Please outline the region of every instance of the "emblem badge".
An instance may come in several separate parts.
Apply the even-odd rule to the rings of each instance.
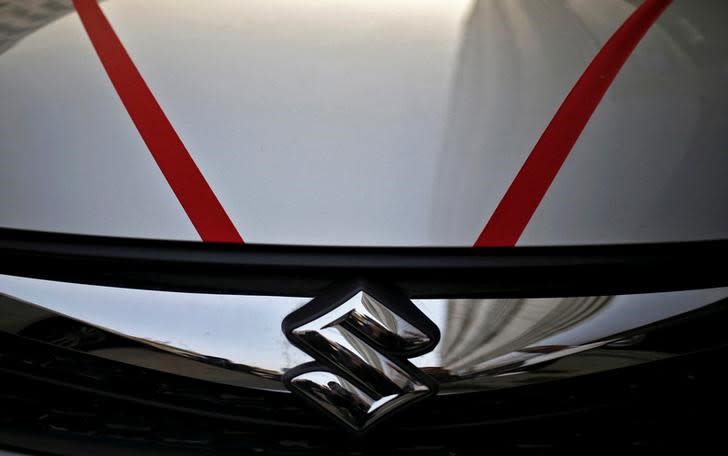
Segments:
[[[283,331],[290,342],[314,358],[314,362],[304,364],[286,372],[283,379],[287,387],[353,430],[363,431],[394,410],[435,393],[437,385],[431,378],[411,364],[407,359],[429,352],[437,345],[440,335],[437,326],[424,315],[408,298],[397,291],[365,283],[355,283],[332,290],[308,303],[286,317],[283,322]]]

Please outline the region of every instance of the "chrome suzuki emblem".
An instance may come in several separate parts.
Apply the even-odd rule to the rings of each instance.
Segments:
[[[287,387],[353,430],[363,431],[394,410],[435,393],[437,385],[431,378],[411,364],[407,359],[429,352],[437,345],[440,336],[438,328],[408,299],[396,291],[364,283],[357,283],[337,288],[305,305],[286,317],[283,323],[283,330],[290,342],[317,360],[287,371],[283,379]]]

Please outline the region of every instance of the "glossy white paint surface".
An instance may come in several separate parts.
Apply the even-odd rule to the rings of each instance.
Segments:
[[[89,234],[107,234],[120,236],[183,239],[196,239],[197,235],[144,144],[118,98],[75,14],[69,14],[39,29],[0,55],[0,225],[8,227]]]
[[[471,245],[566,94],[599,48],[640,2],[617,0],[346,1],[342,0],[296,1],[106,0],[102,8],[196,162],[244,238],[251,243],[357,245]],[[728,78],[728,2],[705,0],[676,0],[646,35],[609,90],[524,233],[519,245],[643,242],[727,238],[728,228],[728,96],[723,88]],[[107,78],[76,14],[70,13],[33,32],[0,54],[0,226],[64,232],[154,238],[199,239],[144,145]]]

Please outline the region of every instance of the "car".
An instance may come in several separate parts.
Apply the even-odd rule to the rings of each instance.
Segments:
[[[169,0],[5,0],[0,5],[0,446],[10,454],[478,455],[483,454],[658,453],[723,447],[721,415],[728,404],[723,361],[728,355],[728,179],[728,91],[728,3],[716,0],[421,0],[215,1]]]

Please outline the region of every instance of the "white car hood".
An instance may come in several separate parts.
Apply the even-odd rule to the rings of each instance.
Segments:
[[[617,0],[568,1],[492,0],[348,0],[292,1],[106,0],[100,5],[149,87],[238,231],[247,243],[386,246],[471,246],[558,108],[597,51],[641,2]],[[728,2],[675,0],[647,32],[601,101],[516,245],[599,244],[728,238],[728,30]],[[0,29],[15,30],[0,42],[0,226],[35,230],[160,239],[200,239],[124,108],[69,1],[50,11],[41,2],[11,1],[0,7]],[[40,14],[29,26],[23,8]]]

